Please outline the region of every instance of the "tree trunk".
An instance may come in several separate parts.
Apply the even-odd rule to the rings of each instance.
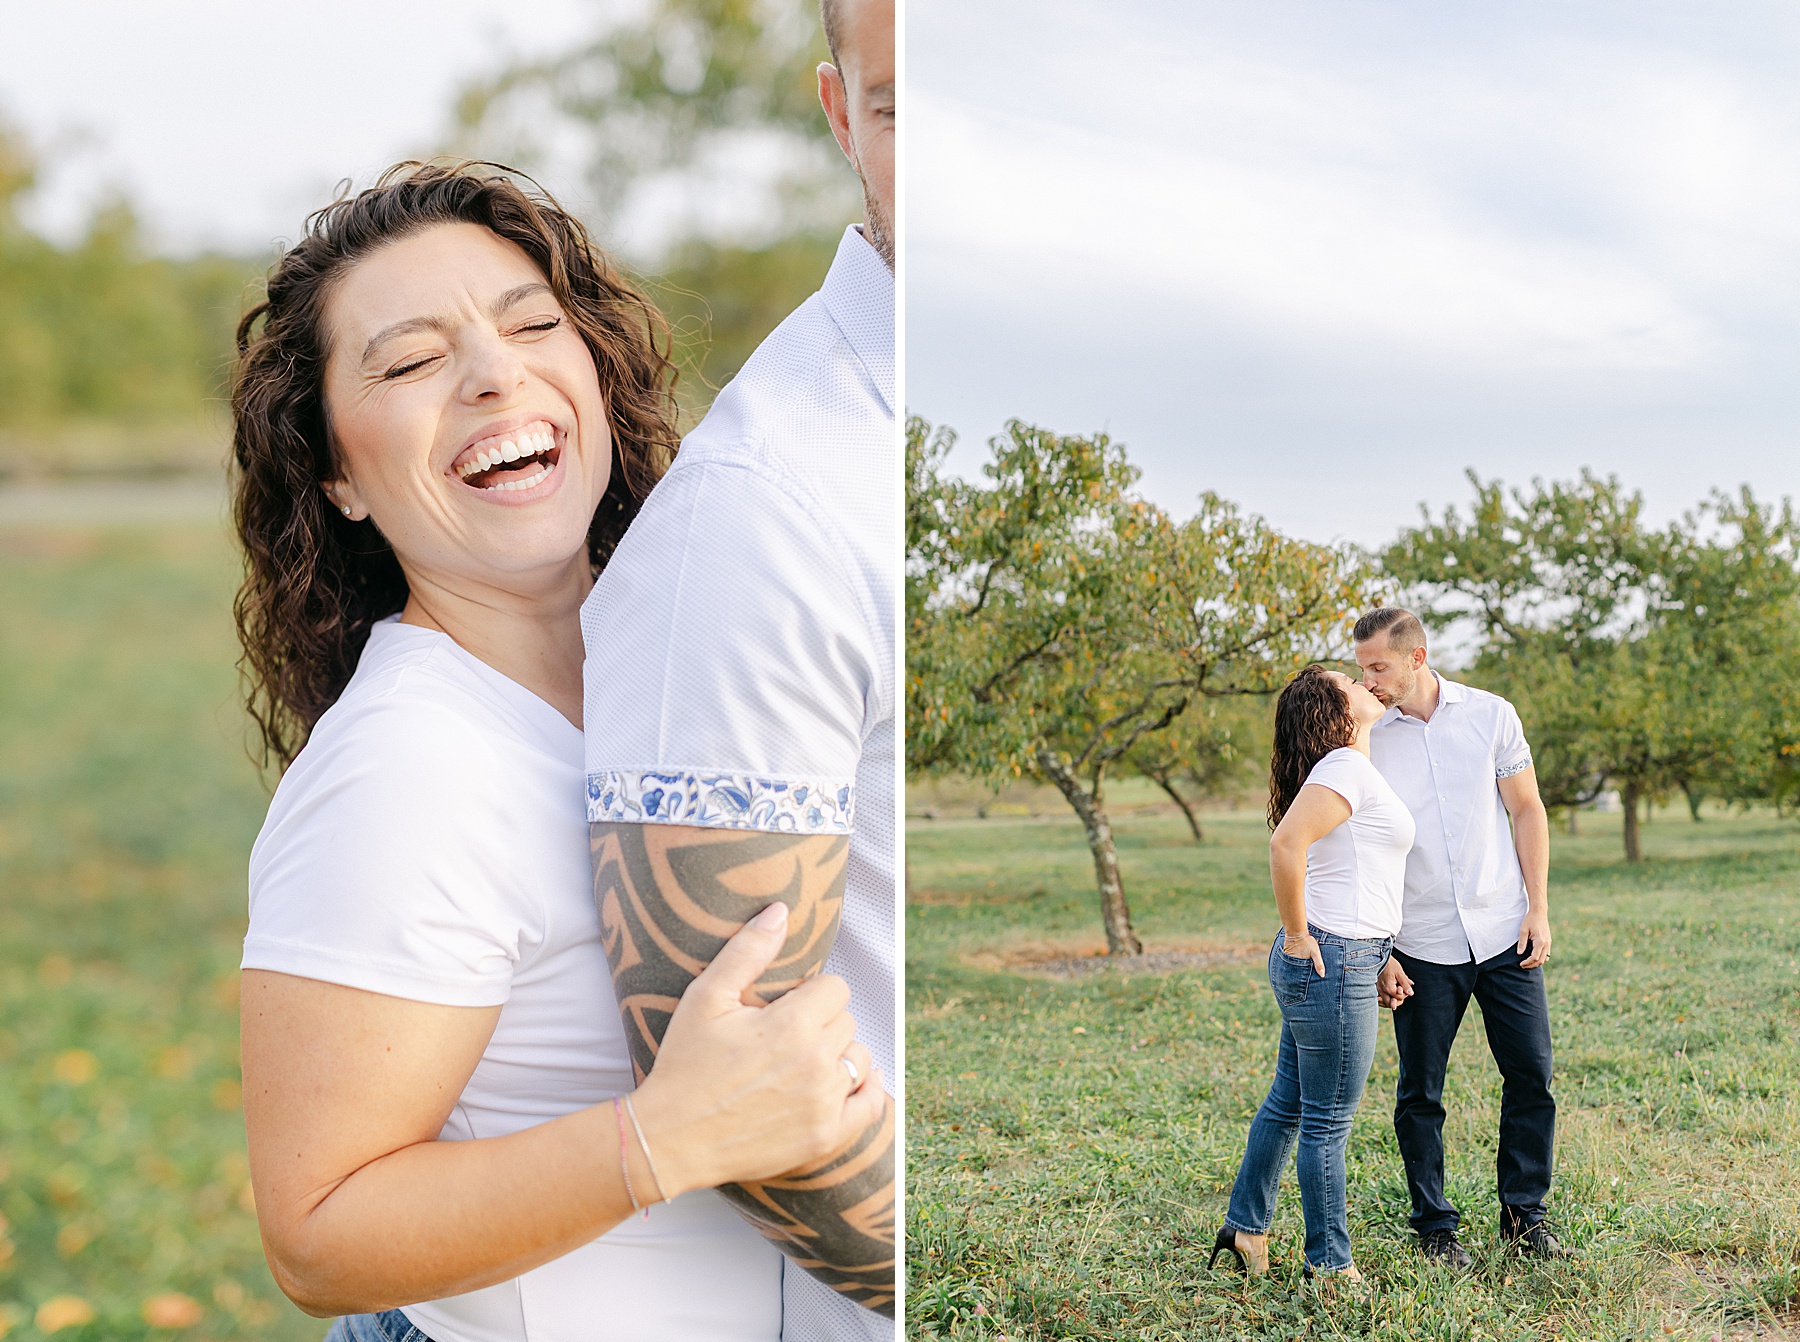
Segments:
[[[1691,788],[1684,785],[1684,791],[1692,821],[1698,824],[1702,819],[1701,807],[1705,796]]]
[[[1129,910],[1122,886],[1110,823],[1101,805],[1097,793],[1086,788],[1079,777],[1048,748],[1040,746],[1037,753],[1038,764],[1061,792],[1082,821],[1094,863],[1103,921],[1110,955],[1140,955],[1144,948],[1131,926]]]
[[[1203,832],[1194,809],[1169,780],[1166,776],[1151,774],[1152,779],[1179,807],[1186,819],[1195,842],[1199,843],[1203,842]]]
[[[1572,804],[1567,810],[1567,832],[1572,836],[1579,835],[1578,815],[1580,809]]]
[[[1639,824],[1639,806],[1641,795],[1638,783],[1627,781],[1622,792],[1623,812],[1623,829],[1625,854],[1628,864],[1642,861]]]

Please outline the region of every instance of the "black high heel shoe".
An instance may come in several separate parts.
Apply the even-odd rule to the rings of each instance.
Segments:
[[[1233,1257],[1240,1272],[1248,1276],[1248,1265],[1243,1254],[1236,1246],[1236,1232],[1232,1227],[1224,1226],[1218,1232],[1207,1265],[1207,1270],[1211,1271],[1221,1252],[1229,1252]]]

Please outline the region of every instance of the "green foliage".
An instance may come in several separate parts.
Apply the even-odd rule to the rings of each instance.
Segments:
[[[1736,499],[1719,494],[1676,523],[1656,531],[1641,521],[1641,500],[1612,480],[1584,474],[1579,481],[1511,492],[1471,477],[1477,497],[1466,517],[1456,509],[1403,534],[1383,555],[1386,570],[1420,599],[1424,615],[1439,622],[1472,617],[1481,634],[1471,678],[1516,703],[1533,744],[1541,790],[1551,806],[1579,805],[1610,785],[1624,791],[1632,815],[1638,800],[1677,789],[1742,800],[1781,798],[1790,785],[1800,706],[1791,670],[1800,647],[1800,532],[1790,508],[1759,504],[1746,488]],[[1636,844],[1635,820],[1625,828],[1628,851]]]
[[[239,1091],[236,973],[244,926],[244,865],[268,799],[247,757],[233,664],[237,652],[228,609],[239,566],[222,529],[212,525],[139,531],[0,532],[0,600],[8,614],[0,651],[0,1034],[0,1318],[14,1339],[41,1337],[30,1322],[48,1298],[70,1295],[89,1301],[98,1319],[58,1338],[169,1338],[142,1318],[144,1300],[169,1290],[190,1296],[205,1312],[196,1336],[303,1340],[326,1331],[282,1299],[264,1264],[250,1199]]]
[[[1375,592],[1356,556],[1344,549],[1291,540],[1215,495],[1204,494],[1194,517],[1178,523],[1130,492],[1137,473],[1110,438],[1063,436],[1014,421],[993,441],[985,488],[941,478],[941,462],[953,439],[915,418],[909,425],[908,764],[913,771],[953,769],[1001,777],[1039,770],[1044,746],[1096,781],[1108,766],[1208,696],[1271,694],[1295,669],[1342,646],[1350,623]]]
[[[833,228],[853,217],[859,196],[818,104],[815,68],[828,57],[814,0],[656,0],[641,18],[607,25],[592,41],[555,58],[518,65],[464,90],[455,109],[458,148],[529,167],[542,162],[573,138],[594,197],[614,221],[629,213],[645,194],[680,189],[703,195],[723,164],[748,161],[772,164],[767,231],[778,237]]]
[[[914,891],[907,904],[907,1337],[1021,1342],[1228,1339],[1611,1339],[1743,1337],[1792,1327],[1800,1269],[1800,988],[1800,835],[1763,808],[1732,814],[1714,806],[1700,825],[1671,810],[1646,829],[1644,865],[1618,862],[1619,818],[1596,815],[1580,837],[1553,835],[1552,886],[1558,950],[1547,975],[1557,1055],[1558,1147],[1552,1221],[1579,1258],[1540,1266],[1503,1253],[1498,1243],[1493,1160],[1501,1087],[1473,1008],[1451,1057],[1445,1091],[1447,1182],[1477,1263],[1467,1279],[1425,1267],[1415,1250],[1391,1119],[1396,1060],[1387,1022],[1347,1152],[1349,1209],[1355,1260],[1373,1284],[1368,1302],[1324,1298],[1299,1277],[1303,1223],[1291,1167],[1284,1177],[1271,1242],[1275,1273],[1257,1284],[1203,1265],[1274,1063],[1280,1022],[1263,967],[1275,921],[1268,891],[1266,830],[1255,814],[1214,814],[1199,848],[1174,815],[1120,819],[1117,848],[1153,949],[1196,948],[1214,957],[1162,974],[1111,968],[1070,980],[994,967],[1089,949],[1093,939],[1087,853],[1079,826],[1040,820],[912,821],[907,836]]]
[[[1195,516],[1179,523],[1132,492],[1136,471],[1107,436],[1063,436],[1013,420],[992,442],[984,487],[944,478],[942,463],[954,439],[914,417],[908,426],[908,767],[912,772],[959,771],[999,780],[1028,773],[1056,784],[1087,827],[1109,943],[1117,953],[1138,950],[1117,871],[1102,794],[1108,770],[1133,755],[1165,757],[1178,767],[1199,767],[1206,726],[1188,717],[1208,698],[1272,694],[1296,668],[1346,645],[1349,625],[1379,591],[1366,567],[1351,550],[1292,540],[1213,494],[1203,494]]]
[[[0,126],[0,429],[41,433],[75,421],[108,421],[135,425],[200,424],[210,403],[222,395],[233,329],[253,267],[243,260],[211,254],[180,261],[146,255],[138,223],[128,204],[120,200],[96,213],[82,240],[61,248],[25,229],[17,211],[35,181],[36,167],[23,140]]]

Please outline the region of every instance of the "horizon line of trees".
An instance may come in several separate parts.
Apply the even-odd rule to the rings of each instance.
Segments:
[[[582,182],[592,225],[596,239],[617,240],[623,222],[656,218],[658,202],[685,201],[664,223],[658,246],[620,257],[669,320],[683,416],[695,422],[764,336],[821,284],[845,224],[858,217],[860,193],[817,104],[814,68],[827,54],[815,0],[782,0],[748,7],[737,0],[656,0],[636,14],[597,17],[591,35],[560,55],[497,69],[463,88],[446,109],[442,149]],[[147,441],[162,429],[211,438],[224,417],[236,322],[254,297],[273,254],[158,255],[126,196],[116,195],[96,209],[82,237],[60,244],[28,228],[24,209],[45,168],[40,152],[0,115],[0,433],[35,450],[31,468],[44,472],[211,464],[213,450],[157,462]],[[709,202],[742,199],[750,209],[708,213]],[[70,439],[92,431],[106,441],[76,444]]]
[[[1469,473],[1473,504],[1423,518],[1378,553],[1293,539],[1208,492],[1193,517],[1179,521],[1141,497],[1124,449],[1104,435],[1062,435],[1015,420],[991,440],[981,482],[962,480],[943,469],[956,434],[913,415],[907,421],[907,774],[957,773],[999,786],[1020,777],[1055,785],[1083,824],[1110,954],[1140,954],[1106,811],[1106,783],[1122,774],[1142,776],[1171,796],[1200,840],[1194,800],[1242,789],[1260,770],[1276,690],[1305,663],[1348,661],[1353,620],[1374,605],[1403,600],[1438,632],[1458,621],[1474,626],[1474,657],[1463,679],[1511,699],[1523,717],[1546,803],[1569,811],[1616,787],[1623,799],[1625,860],[1640,861],[1639,810],[1681,791],[1698,817],[1702,797],[1800,812],[1800,533],[1791,505],[1716,493],[1667,527],[1649,527],[1638,495],[1585,471],[1577,481],[1510,490]]]

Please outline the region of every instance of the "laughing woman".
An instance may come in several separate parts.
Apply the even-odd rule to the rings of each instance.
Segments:
[[[1372,1064],[1378,1020],[1377,979],[1400,927],[1406,855],[1414,840],[1413,818],[1369,760],[1369,733],[1386,709],[1365,687],[1341,673],[1313,665],[1294,676],[1277,700],[1269,802],[1271,877],[1281,923],[1269,955],[1269,976],[1282,1021],[1275,1079],[1250,1128],[1247,1147],[1209,1265],[1227,1251],[1252,1275],[1268,1271],[1267,1239],[1280,1175],[1298,1138],[1297,1170],[1305,1225],[1305,1274],[1338,1274],[1357,1281],[1348,1234],[1345,1153],[1350,1126]]]
[[[843,981],[821,975],[767,1006],[745,1005],[745,990],[782,950],[787,913],[777,889],[742,892],[770,902],[680,998],[653,1072],[636,1089],[592,898],[583,781],[581,600],[675,446],[670,372],[655,311],[594,251],[577,221],[496,169],[406,166],[323,211],[270,275],[267,299],[244,320],[235,402],[235,518],[248,566],[237,608],[253,711],[284,773],[252,855],[242,1003],[245,1107],[257,1212],[274,1277],[305,1311],[341,1318],[331,1338],[498,1342],[585,1337],[774,1340],[780,1336],[781,1259],[711,1188],[776,1175],[836,1150],[882,1114],[883,1090],[848,1016]]]

